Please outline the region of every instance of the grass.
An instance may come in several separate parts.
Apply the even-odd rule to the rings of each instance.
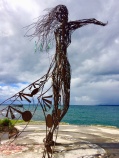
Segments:
[[[26,122],[22,120],[9,120],[11,125],[13,126],[18,125],[26,125],[27,122]],[[44,125],[45,123],[45,121],[36,121],[32,120],[28,123],[31,125]],[[59,123],[62,125],[65,125],[69,123],[61,122]],[[1,120],[0,121],[0,126],[2,122],[4,122],[5,119]],[[8,120],[8,119],[7,118],[7,120]]]

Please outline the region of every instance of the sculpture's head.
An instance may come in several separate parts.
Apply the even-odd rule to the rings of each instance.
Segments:
[[[64,5],[59,5],[54,8],[55,14],[55,16],[57,20],[58,21],[62,23],[63,22],[67,22],[68,20],[68,10],[66,6]]]
[[[31,37],[32,38],[37,36],[38,37],[38,41],[42,46],[44,50],[47,50],[48,46],[49,43],[53,43],[52,42],[55,38],[54,33],[59,26],[59,23],[63,24],[68,22],[68,10],[66,6],[64,5],[58,5],[53,8],[49,9],[47,9],[48,13],[44,15],[39,17],[39,18],[36,22],[31,25],[30,25],[27,27],[28,31],[33,28],[35,28],[35,29],[34,33],[29,35],[27,33],[26,35],[27,37]]]

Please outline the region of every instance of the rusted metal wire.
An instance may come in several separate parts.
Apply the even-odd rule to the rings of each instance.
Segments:
[[[47,11],[50,11],[45,15],[38,18],[38,21],[26,27],[28,30],[25,36],[31,38],[38,37],[38,42],[42,45],[42,49],[47,50],[48,44],[53,42],[54,39],[56,43],[56,51],[49,68],[47,73],[41,78],[31,84],[10,98],[6,100],[2,103],[0,105],[7,104],[9,105],[1,111],[2,116],[3,115],[2,111],[6,111],[5,117],[12,119],[16,119],[14,114],[15,110],[21,116],[24,121],[29,122],[33,116],[38,105],[41,106],[45,117],[46,125],[46,136],[44,140],[44,149],[43,158],[47,157],[51,158],[52,156],[56,140],[56,138],[54,142],[54,132],[58,130],[60,122],[66,113],[69,107],[70,97],[70,81],[71,79],[70,64],[67,57],[67,49],[71,42],[71,35],[73,31],[86,25],[90,24],[94,24],[104,26],[108,23],[103,23],[95,19],[85,19],[74,21],[68,21],[68,11],[66,6],[62,5],[59,5]],[[32,111],[26,110],[22,110],[22,111],[12,105],[19,101],[23,105],[24,100],[30,104],[32,104],[32,98],[36,96],[38,101],[37,106],[34,105],[34,109]],[[47,81],[48,82],[51,77],[52,81],[51,85],[47,90],[43,90]],[[32,34],[28,35],[28,31],[35,28],[35,30]],[[47,93],[52,89],[52,94],[48,95]],[[52,109],[52,112],[48,113],[49,109]],[[18,134],[18,132],[16,136],[20,134]],[[57,134],[56,137],[57,139]]]

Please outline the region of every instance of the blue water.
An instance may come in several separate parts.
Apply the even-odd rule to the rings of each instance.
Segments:
[[[79,125],[98,125],[111,126],[115,126],[119,128],[119,106],[85,106],[71,105],[67,113],[64,117],[62,121],[70,124]],[[34,117],[33,115],[33,120],[42,120],[43,122],[44,118],[43,113],[40,107],[38,107],[36,111]],[[0,109],[1,109],[4,107],[2,106]],[[26,108],[27,109],[28,109],[27,105]],[[32,109],[32,105],[30,108]]]
[[[99,125],[110,126],[114,126],[119,127],[119,106],[79,106],[73,105],[75,106],[70,106],[69,110],[67,114],[64,118],[63,121],[69,123],[69,124],[82,125]]]

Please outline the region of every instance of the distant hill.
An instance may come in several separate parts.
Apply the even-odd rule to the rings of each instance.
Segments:
[[[96,105],[99,106],[119,106],[119,105]]]

